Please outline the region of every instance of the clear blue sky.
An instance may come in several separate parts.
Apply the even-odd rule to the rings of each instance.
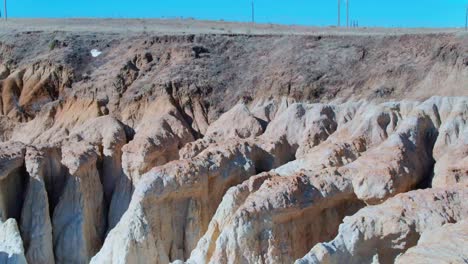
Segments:
[[[112,0],[8,0],[8,12],[10,17],[108,17],[117,18],[170,18],[177,17],[233,21],[250,21],[250,0]],[[358,19],[361,26],[410,27],[457,27],[464,26],[465,20],[465,10],[468,0],[350,0],[350,19]],[[336,24],[337,8],[337,0],[255,0],[257,22],[270,23],[310,25],[316,25],[323,26]],[[345,0],[342,0],[342,21],[345,21]]]

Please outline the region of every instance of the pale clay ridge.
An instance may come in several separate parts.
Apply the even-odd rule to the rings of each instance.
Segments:
[[[188,262],[199,263],[210,262],[214,263],[257,262],[290,262],[307,251],[307,244],[311,245],[331,237],[344,215],[351,214],[364,206],[363,202],[376,203],[396,193],[408,191],[426,174],[431,165],[427,157],[427,150],[421,142],[431,139],[425,136],[434,132],[427,117],[409,117],[400,126],[396,133],[385,140],[386,130],[394,130],[398,120],[391,121],[392,109],[397,109],[396,105],[389,105],[383,112],[375,111],[368,114],[368,122],[358,118],[349,122],[336,132],[339,136],[336,140],[334,135],[311,152],[311,156],[294,162],[276,170],[288,177],[283,177],[270,173],[251,180],[248,185],[233,188],[225,197],[210,225],[207,233],[200,241]],[[368,123],[381,121],[386,114],[390,117],[383,127],[376,126],[377,130],[357,129],[355,125],[364,126]],[[344,133],[349,132],[349,128],[356,132],[348,143],[338,143]],[[384,142],[357,158],[367,145],[378,144]],[[387,153],[379,166],[379,158],[376,153]],[[314,226],[318,228],[305,234],[306,226]],[[368,175],[379,175],[379,181],[364,177]],[[330,232],[320,228],[325,222]],[[406,165],[405,160],[411,161],[412,166]],[[332,144],[338,144],[333,152]],[[407,144],[412,141],[416,148]],[[392,160],[396,160],[395,165],[391,165]],[[322,145],[327,147],[321,151]]]
[[[411,252],[421,250],[416,247],[413,251],[412,249],[418,242],[420,235],[433,230],[443,225],[464,220],[468,217],[468,209],[465,201],[468,197],[468,192],[466,187],[461,186],[457,188],[423,190],[406,193],[390,199],[383,204],[362,209],[356,214],[344,219],[344,223],[340,225],[338,236],[331,242],[318,244],[303,258],[297,261],[296,264],[318,263],[393,263],[397,257],[409,249],[407,258],[411,258]],[[410,261],[406,262],[404,254],[400,263],[414,263]],[[435,251],[439,250],[443,251],[443,248],[436,248]],[[424,238],[420,242],[424,244]]]
[[[134,118],[136,135],[128,142],[126,128],[121,122],[108,116],[98,117],[100,111],[96,105],[79,101],[56,104],[43,110],[44,114],[18,128],[15,137],[24,143],[2,143],[0,189],[0,203],[2,221],[20,217],[21,240],[12,240],[15,257],[4,263],[72,263],[167,263],[178,260],[196,263],[285,263],[304,257],[303,261],[315,261],[318,257],[349,260],[358,263],[379,259],[380,263],[387,263],[418,242],[417,237],[427,229],[466,219],[468,210],[461,201],[466,195],[467,170],[466,163],[468,97],[434,97],[424,102],[406,101],[376,104],[363,101],[340,104],[304,104],[282,99],[239,104],[206,129],[206,137],[195,141],[194,130],[190,128],[170,97],[162,97],[138,111],[146,114]],[[441,219],[422,207],[406,208],[408,216],[421,211],[434,221],[417,229],[410,240],[402,242],[405,246],[390,244],[385,235],[374,232],[373,221],[361,228],[373,236],[371,245],[359,239],[348,243],[347,225],[360,214],[364,220],[379,213],[365,213],[392,204],[400,206],[399,197],[432,197],[437,196],[441,203],[431,204],[432,198],[424,202],[428,208],[439,205],[454,214]],[[320,242],[333,240],[332,244],[341,249],[391,249],[391,253],[355,254],[344,250],[329,256],[320,247]],[[45,131],[38,136],[26,133],[30,126],[39,126]],[[425,185],[444,189],[431,189],[399,195]],[[406,234],[406,226],[395,226],[391,234]],[[86,118],[74,114],[75,107],[81,108]],[[24,201],[20,206],[16,202],[24,192]]]
[[[466,219],[457,223],[450,223],[442,226],[422,233],[417,245],[407,250],[404,254],[397,257],[394,263],[410,263],[419,264],[435,262],[440,263],[464,263],[468,258],[468,222]]]
[[[326,170],[322,173],[325,176],[314,176],[319,178],[324,177],[332,177],[332,180],[328,180],[328,184],[333,184],[330,190],[334,190],[331,195],[338,195],[337,199],[342,199],[342,202],[335,205],[323,205],[318,203],[317,208],[321,208],[320,206],[340,208],[344,204],[341,203],[350,203],[355,205],[351,206],[346,204],[345,208],[349,207],[352,212],[354,207],[356,210],[363,206],[363,202],[374,204],[378,203],[398,193],[408,191],[415,187],[422,179],[426,175],[430,174],[429,169],[433,166],[430,157],[431,146],[436,142],[437,134],[437,128],[447,120],[444,112],[438,113],[437,108],[441,107],[443,109],[448,107],[448,114],[450,114],[453,105],[461,105],[466,107],[466,98],[457,99],[455,98],[435,98],[421,104],[410,102],[398,104],[390,104],[384,105],[384,115],[376,110],[374,119],[372,119],[372,111],[369,111],[369,105],[362,106],[370,117],[368,123],[376,125],[366,127],[366,122],[360,122],[350,131],[359,131],[358,127],[361,125],[364,135],[353,135],[359,140],[354,142],[350,147],[342,135],[346,132],[337,131],[337,135],[341,135],[339,138],[344,141],[344,146],[345,160],[342,156],[338,156],[337,162],[332,159],[325,165],[316,164],[315,166],[330,167],[337,172],[330,172]],[[150,173],[146,176],[148,180],[144,182],[150,186],[155,186],[148,189],[143,186],[144,191],[137,192],[132,202],[136,202],[137,205],[131,206],[124,219],[117,227],[107,238],[103,248],[99,254],[92,260],[97,263],[129,260],[131,259],[136,260],[137,256],[141,256],[145,251],[154,252],[149,249],[157,249],[158,255],[153,255],[149,259],[155,259],[159,262],[164,263],[172,259],[178,255],[186,255],[190,249],[190,244],[193,246],[192,237],[185,241],[174,251],[174,247],[180,240],[176,238],[167,242],[157,242],[165,240],[167,236],[163,236],[159,237],[161,231],[158,217],[153,221],[147,213],[141,214],[148,209],[142,209],[145,203],[145,196],[149,198],[156,194],[155,199],[162,199],[165,195],[154,193],[157,190],[167,189],[168,183],[172,181],[168,174]],[[251,236],[255,237],[255,220],[251,219],[247,220],[244,217],[253,213],[244,213],[239,209],[230,209],[227,211],[239,212],[239,216],[233,218],[233,223],[249,223],[249,226],[253,225],[253,231],[247,227],[240,226],[238,231],[234,232],[239,236],[234,244],[229,244],[230,236],[228,231],[230,226],[221,230],[219,221],[216,225],[218,230],[215,232],[223,244],[216,242],[216,246],[207,246],[209,251],[215,251],[208,253],[214,262],[224,262],[237,261],[256,262],[262,259],[265,261],[284,261],[286,256],[290,258],[296,254],[305,254],[305,249],[300,249],[296,253],[294,247],[283,252],[274,249],[274,245],[270,250],[268,246],[264,249],[250,244],[247,242]],[[310,185],[314,189],[319,189],[326,187],[326,182],[320,184],[308,183],[307,176],[299,176],[297,180],[285,178],[286,181],[292,180],[292,185],[298,186],[293,188],[306,188]],[[303,171],[308,168],[300,168],[301,160],[291,162],[293,165],[286,164],[284,169],[277,169],[278,172],[284,171],[291,173],[291,166],[295,167],[292,170]],[[280,195],[281,190],[271,192],[272,184],[265,184],[267,193],[257,196],[262,197],[273,195],[271,199],[276,200],[275,195]],[[331,239],[333,231],[325,232],[322,237],[311,239],[311,246],[313,246],[315,239],[317,243],[322,239],[326,238]],[[292,195],[296,192],[288,188],[286,182],[281,184],[277,184],[278,188],[285,188],[287,195]],[[199,234],[206,230],[202,221],[197,225],[195,222],[195,229]],[[290,202],[278,200],[278,208],[288,208]],[[284,135],[278,137],[286,141],[286,144],[291,144],[290,148],[294,146],[293,140]],[[364,176],[377,172],[381,178],[372,179],[368,179]],[[217,237],[214,237],[215,241],[209,242],[205,238],[201,238],[199,244],[201,247],[205,243],[215,243]],[[275,215],[275,210],[269,204],[264,208],[268,208],[267,213]],[[134,221],[129,219],[140,219],[140,224],[135,225],[124,222],[126,221]],[[311,204],[311,212],[313,212],[313,200],[309,200],[313,197],[305,199],[304,204]],[[352,116],[357,110],[349,110],[342,110],[347,113],[343,116]],[[192,208],[190,208],[188,216],[182,216],[182,219],[192,219]],[[341,181],[335,177],[336,173],[344,177],[344,183],[338,184]],[[319,143],[318,148],[325,146],[333,142],[333,138],[320,145]],[[255,204],[262,204],[261,200],[266,198],[252,198]],[[259,217],[260,225],[265,227],[269,225],[264,222],[264,218]],[[232,217],[228,215],[219,216],[223,221],[227,221]],[[338,215],[336,220],[336,226],[340,223],[343,216]],[[316,134],[321,134],[322,129],[317,129],[318,133],[312,135],[312,139],[317,138]],[[388,153],[388,155],[383,155],[384,160],[377,159],[382,153]],[[377,166],[371,167],[365,166],[371,161]],[[236,252],[244,252],[241,254],[252,254],[254,255],[238,256]],[[319,126],[323,126],[328,122],[315,122]],[[217,211],[223,211],[224,206],[222,202]],[[363,152],[363,156],[354,162],[351,161],[356,158]],[[298,123],[302,122],[300,117],[303,110],[300,110],[298,115],[299,119]],[[192,253],[193,256],[197,256],[198,246]],[[230,252],[222,253],[217,251],[217,245],[221,251],[228,250]],[[296,193],[308,193],[305,189],[301,189]],[[130,240],[117,237],[124,235],[130,238]],[[269,177],[260,176],[260,182]],[[141,224],[150,228],[141,230]],[[350,108],[359,107],[359,104],[348,106]],[[205,258],[196,260],[203,262],[209,260]],[[292,237],[290,241],[297,241],[297,237]],[[385,108],[390,109],[388,114],[385,114]],[[353,122],[348,121],[348,126],[353,126]],[[209,153],[209,148],[200,154]],[[177,186],[183,190],[181,183],[178,183]],[[297,212],[303,212],[298,215],[305,213],[303,208]],[[122,248],[129,248],[128,254]],[[403,123],[399,124],[398,119],[403,119]],[[265,255],[261,252],[267,252],[272,256]],[[287,215],[295,215],[298,213],[287,213]],[[396,167],[386,168],[389,164]],[[268,138],[268,133],[261,137]],[[243,249],[235,249],[240,245]],[[456,136],[462,137],[457,131]],[[216,213],[213,219],[217,219],[217,213]],[[140,237],[135,240],[130,237]],[[139,257],[143,263],[146,260]],[[278,235],[280,240],[285,238]],[[364,141],[364,146],[359,146],[358,142],[362,145]],[[242,204],[244,200],[236,202]],[[445,142],[449,145],[454,142]],[[164,203],[170,202],[170,200],[165,201],[163,199]],[[210,224],[207,232],[210,233]],[[290,107],[296,108],[298,106],[294,105]],[[356,194],[358,199],[352,197]],[[364,152],[369,147],[370,151]],[[340,197],[343,195],[349,195],[342,198]],[[156,216],[161,214],[156,211]],[[328,151],[327,146],[323,150]],[[192,191],[197,192],[195,187]],[[387,138],[388,133],[392,135]],[[295,198],[290,201],[297,201]],[[269,232],[262,229],[262,232]],[[317,106],[320,108],[327,106]],[[459,111],[456,107],[454,111]],[[298,217],[298,222],[302,217]],[[317,159],[311,159],[315,162]],[[191,163],[191,160],[185,162]],[[180,178],[177,182],[182,181]],[[329,201],[333,202],[334,198]],[[168,170],[160,168],[164,171]],[[223,235],[225,231],[227,235]],[[139,251],[135,251],[138,247]],[[281,129],[276,130],[281,132]],[[241,218],[242,221],[238,222]],[[272,226],[278,226],[273,224]],[[189,234],[193,235],[193,232]],[[290,218],[291,216],[285,217]]]

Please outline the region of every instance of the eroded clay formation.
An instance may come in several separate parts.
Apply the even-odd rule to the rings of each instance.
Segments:
[[[181,36],[148,38],[129,51],[119,44],[106,51],[93,62],[83,65],[94,69],[90,76],[78,70],[43,62],[17,64],[4,62],[0,68],[1,105],[0,182],[0,263],[194,263],[429,263],[462,263],[468,261],[468,86],[467,42],[452,40],[452,54],[442,47],[434,51],[422,45],[418,50],[441,79],[446,77],[448,85],[461,87],[424,92],[429,77],[423,77],[418,84],[409,82],[410,77],[400,72],[401,83],[389,90],[365,91],[362,96],[348,96],[337,90],[336,97],[312,99],[294,95],[291,90],[300,91],[300,78],[290,81],[287,95],[275,89],[274,78],[266,75],[264,83],[250,94],[229,92],[225,102],[219,99],[220,90],[207,89],[210,80],[191,85],[187,79],[167,81],[151,87],[153,81],[169,78],[176,70],[182,73],[197,69],[180,65],[186,63],[208,68],[230,63],[223,53],[197,45],[212,42],[225,45],[224,50],[234,61],[239,60],[239,41],[251,41],[241,36]],[[376,37],[358,47],[354,39],[336,40],[332,36],[329,45],[345,42],[351,43],[342,56],[374,56]],[[314,77],[303,71],[302,82],[335,87],[323,80],[326,74]],[[62,60],[71,57],[68,45],[62,45],[59,51],[49,51],[49,56]],[[323,51],[321,39],[303,37],[301,45],[314,45]],[[294,48],[285,44],[286,37],[264,37],[276,41],[272,47]],[[287,50],[273,55],[279,59],[297,56]],[[113,54],[126,51],[122,65]],[[366,82],[356,82],[368,87],[376,82],[369,77]],[[428,36],[408,36],[410,43],[419,38],[437,38]],[[299,58],[289,66],[298,67],[303,63]],[[394,71],[381,78],[396,79]],[[412,88],[406,100],[404,87]],[[268,86],[274,90],[267,93],[261,88]],[[290,37],[293,44],[302,38]],[[435,41],[455,36],[439,36]],[[203,94],[213,100],[209,105]],[[308,85],[303,92],[312,92]]]

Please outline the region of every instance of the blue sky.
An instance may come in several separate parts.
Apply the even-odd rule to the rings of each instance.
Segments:
[[[233,21],[250,21],[250,0],[112,0],[8,0],[8,12],[10,17],[85,17],[140,18],[170,18],[177,17]],[[457,27],[464,26],[465,20],[465,10],[468,0],[350,0],[350,18],[358,20],[361,26],[407,27]],[[255,0],[257,22],[324,26],[336,24],[337,0]],[[342,21],[345,21],[345,0],[342,0]]]

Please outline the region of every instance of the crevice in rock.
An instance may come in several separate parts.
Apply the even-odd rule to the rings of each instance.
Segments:
[[[289,219],[287,224],[282,222],[274,224],[286,230],[293,230],[298,233],[288,238],[288,236],[281,236],[291,240],[290,245],[293,251],[288,253],[288,259],[284,259],[284,263],[293,261],[305,255],[314,246],[318,243],[329,241],[337,235],[339,226],[345,217],[353,215],[367,205],[355,197],[349,199],[345,199],[338,201],[319,209],[313,206],[309,207],[299,214],[297,218],[296,213]],[[286,241],[281,240],[281,244]]]
[[[133,207],[129,208],[125,214],[125,219],[136,213],[135,208],[151,204],[151,209],[145,211],[145,218],[151,228],[143,240],[124,245],[132,248],[141,243],[150,243],[149,246],[164,249],[160,256],[161,260],[168,258],[170,261],[186,257],[195,246],[196,242],[206,229],[209,221],[227,190],[254,175],[257,171],[270,170],[272,167],[260,167],[259,161],[271,159],[270,154],[257,145],[247,140],[242,141],[233,140],[220,144],[215,144],[194,158],[172,162],[152,169],[143,181],[155,181],[150,190],[145,190],[146,185],[137,185],[132,203]],[[115,233],[128,232],[133,232],[129,225],[121,221],[109,235],[101,251],[93,260],[97,261],[108,253],[108,246],[115,238]],[[186,210],[191,213],[183,218],[176,212],[166,212],[171,208],[176,208]],[[209,157],[213,157],[216,163],[210,165],[204,162]],[[156,239],[153,245],[148,236],[165,238],[164,240]],[[176,182],[179,187],[177,192],[171,192]],[[161,187],[160,177],[164,178],[165,187]],[[269,165],[282,164],[282,160]],[[177,182],[185,178],[188,181]]]
[[[104,229],[108,231],[108,226],[109,212],[111,201],[113,194],[113,189],[111,193],[106,193],[105,187],[105,183],[106,179],[104,179],[105,175],[105,170],[104,166],[107,159],[107,163],[112,162],[110,163],[114,163],[111,159],[113,158],[106,156],[105,156],[103,148],[103,146],[99,144],[97,147],[98,149],[98,157],[96,163],[96,168],[98,172],[100,184],[103,191],[104,205],[104,209],[103,207],[105,218],[104,216],[103,222],[104,220]],[[102,238],[103,242],[105,238],[105,234]],[[120,160],[122,159],[118,157],[119,161]],[[98,251],[101,248],[99,247]]]
[[[135,129],[128,125],[123,123],[122,121],[122,123],[124,126],[126,138],[126,142],[127,144],[133,140],[136,133]]]
[[[55,208],[52,220],[54,248],[56,263],[68,263],[76,261],[83,262],[89,262],[92,256],[97,253],[101,246],[104,238],[105,232],[106,214],[104,206],[104,195],[103,188],[100,182],[97,166],[98,154],[95,147],[82,143],[75,143],[70,146],[66,146],[63,151],[62,162],[67,168],[68,172],[64,191],[57,206]]]
[[[256,117],[254,118],[260,123],[263,130],[263,131],[267,131],[266,130],[269,124],[269,122],[260,118]]]
[[[50,148],[49,153],[44,156],[44,160],[42,164],[43,168],[41,173],[43,178],[49,202],[50,217],[52,218],[53,214],[53,211],[59,202],[64,190],[67,175],[67,171],[65,167],[61,162],[62,152],[60,148]]]
[[[434,170],[436,161],[433,154],[435,144],[439,135],[438,129],[435,127],[440,127],[440,124],[435,124],[431,121],[433,129],[427,132],[425,136],[425,140],[419,144],[426,146],[428,159],[426,166],[427,169],[422,178],[420,182],[415,186],[414,190],[421,189],[427,189],[432,187],[432,182],[434,175]],[[435,112],[439,121],[440,117],[437,110]]]
[[[21,212],[23,205],[24,200],[24,196],[27,184],[27,171],[23,165],[11,171],[7,176],[0,180],[0,208],[4,214],[0,214],[0,220],[5,221],[10,218],[14,218],[19,223],[21,216]]]
[[[431,165],[428,166],[428,173],[425,174],[420,182],[415,186],[414,190],[423,189],[428,189],[432,188],[432,182],[434,175],[435,160],[432,157],[431,160],[432,158]]]
[[[183,118],[186,124],[186,126],[190,131],[195,140],[196,140],[203,137],[203,136],[200,131],[196,131],[193,127],[193,123],[197,121],[194,120],[195,115],[193,118],[188,115],[182,108],[180,103],[180,99],[178,100],[174,94],[177,91],[174,91],[173,83],[172,82],[168,84],[167,84],[165,88],[165,92],[169,97],[171,102],[176,108],[179,113]],[[193,107],[192,103],[191,98],[189,98],[189,102],[190,108],[194,114]]]

